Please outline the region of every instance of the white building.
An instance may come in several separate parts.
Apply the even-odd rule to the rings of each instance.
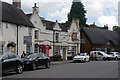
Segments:
[[[27,47],[25,43],[24,45],[24,36],[28,36],[32,35],[32,28],[34,27],[30,20],[29,19],[24,13],[21,9],[15,6],[4,2],[0,2],[0,6],[2,6],[1,11],[3,12],[0,15],[2,15],[2,17],[0,17],[1,18],[3,19],[0,19],[0,53],[15,53],[19,55],[21,55],[24,50],[26,52],[29,47],[28,45]],[[19,5],[19,2],[18,3]]]
[[[47,55],[52,56],[57,55],[61,55],[63,60],[68,60],[66,59],[73,56],[71,55],[78,54],[76,53],[80,52],[80,36],[79,21],[78,19],[74,20],[74,18],[71,24],[65,23],[58,23],[58,21],[55,22],[46,20],[45,19],[40,17],[38,13],[38,8],[35,3],[35,6],[33,8],[33,13],[29,14],[26,15],[30,18],[31,21],[34,25],[36,27],[33,32],[34,36],[33,34],[34,39],[33,37],[34,42],[33,45],[35,45],[33,49],[34,52],[44,52],[44,49],[39,47],[41,47],[41,44],[46,44],[50,46],[51,46],[52,49],[49,50],[49,54]]]

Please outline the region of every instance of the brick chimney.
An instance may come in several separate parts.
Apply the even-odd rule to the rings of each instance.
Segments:
[[[108,30],[108,24],[106,24],[105,26],[104,24],[104,29],[107,30]]]
[[[21,8],[21,0],[13,0],[13,5],[14,5],[19,8]]]

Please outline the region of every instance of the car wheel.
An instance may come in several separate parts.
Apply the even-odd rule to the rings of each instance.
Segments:
[[[103,60],[106,61],[106,59],[107,58],[103,57]]]
[[[47,62],[45,66],[46,68],[50,68],[50,62]]]
[[[86,62],[86,58],[85,58],[83,62]]]
[[[115,59],[116,60],[118,60],[117,56]]]
[[[36,70],[36,65],[33,61],[32,66],[32,70]]]
[[[18,65],[17,68],[16,73],[21,74],[23,70],[23,67],[20,65]]]

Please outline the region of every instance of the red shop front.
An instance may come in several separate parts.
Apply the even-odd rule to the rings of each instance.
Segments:
[[[48,45],[46,44],[42,44],[40,45],[39,46],[39,53],[45,53],[48,57],[49,55],[49,49],[50,49],[52,48]]]

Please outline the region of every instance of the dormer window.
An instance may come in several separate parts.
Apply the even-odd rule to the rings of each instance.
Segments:
[[[72,41],[78,40],[77,39],[77,33],[72,33]]]

